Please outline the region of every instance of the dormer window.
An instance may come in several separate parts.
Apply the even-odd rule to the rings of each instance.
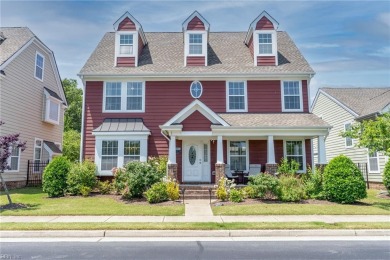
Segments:
[[[123,34],[121,35],[120,36],[120,45],[119,50],[120,48],[120,54],[127,54],[132,55],[133,53],[133,35],[131,34]]]
[[[259,54],[272,54],[272,34],[265,34],[261,33],[260,35],[259,33]]]
[[[192,55],[201,55],[202,53],[202,34],[191,34],[193,33],[189,34],[189,54]]]

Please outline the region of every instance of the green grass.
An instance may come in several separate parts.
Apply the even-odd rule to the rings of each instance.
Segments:
[[[131,215],[138,216],[142,215],[149,216],[179,216],[184,215],[184,205],[160,206],[162,205],[146,205],[128,204],[108,196],[101,196],[83,197],[79,196],[56,198],[48,198],[46,193],[42,192],[41,188],[31,187],[29,188],[16,189],[11,191],[11,198],[14,203],[21,203],[26,205],[29,207],[23,209],[3,210],[0,211],[0,215],[5,216],[13,215],[16,216],[39,216],[62,215],[125,215],[129,216]],[[8,201],[6,196],[3,191],[0,196],[0,205],[7,205]]]
[[[377,198],[378,190],[368,190],[368,198],[362,200],[357,204],[307,204],[289,203],[249,204],[240,204],[217,206],[212,207],[214,215],[390,215],[390,199]]]
[[[303,230],[314,229],[390,229],[390,222],[381,223],[349,223],[343,222],[332,224],[320,222],[310,222],[292,223],[288,222],[280,223],[245,223],[240,223],[0,223],[0,230],[274,230],[299,229]]]

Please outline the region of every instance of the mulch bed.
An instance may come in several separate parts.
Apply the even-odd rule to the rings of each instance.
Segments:
[[[303,200],[299,202],[283,202],[278,200],[266,199],[246,199],[242,202],[238,203],[227,201],[217,201],[213,203],[212,202],[212,206],[221,206],[238,205],[242,205],[263,204],[323,204],[327,205],[338,204],[324,200],[315,200],[313,199]]]

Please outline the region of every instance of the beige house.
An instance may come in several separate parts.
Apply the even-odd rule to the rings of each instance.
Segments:
[[[27,147],[24,153],[15,148],[9,161],[10,170],[5,171],[3,176],[9,186],[21,187],[26,184],[28,168],[28,162],[44,162],[49,160],[54,156],[61,153],[64,122],[64,111],[66,107],[66,100],[53,52],[26,27],[0,27],[0,118],[5,124],[0,127],[0,136],[13,133],[20,133],[20,139],[27,142]],[[35,175],[42,172],[42,167],[36,166],[30,169]]]
[[[328,162],[337,155],[343,154],[349,157],[356,163],[367,163],[368,175],[369,182],[381,182],[385,164],[389,158],[378,152],[373,153],[369,153],[366,148],[360,148],[356,147],[356,141],[350,138],[344,138],[339,134],[343,131],[349,129],[354,122],[375,118],[379,114],[390,111],[390,88],[323,88],[318,91],[311,108],[312,113],[320,117],[332,126],[325,142],[326,150],[326,158]],[[317,162],[317,149],[316,142],[313,142],[314,162]]]

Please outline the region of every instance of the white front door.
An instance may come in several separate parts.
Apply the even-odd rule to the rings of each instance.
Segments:
[[[209,149],[208,144],[201,142],[184,142],[183,171],[183,182],[210,182],[211,178],[210,172],[209,155]],[[206,162],[204,159],[207,157]]]

